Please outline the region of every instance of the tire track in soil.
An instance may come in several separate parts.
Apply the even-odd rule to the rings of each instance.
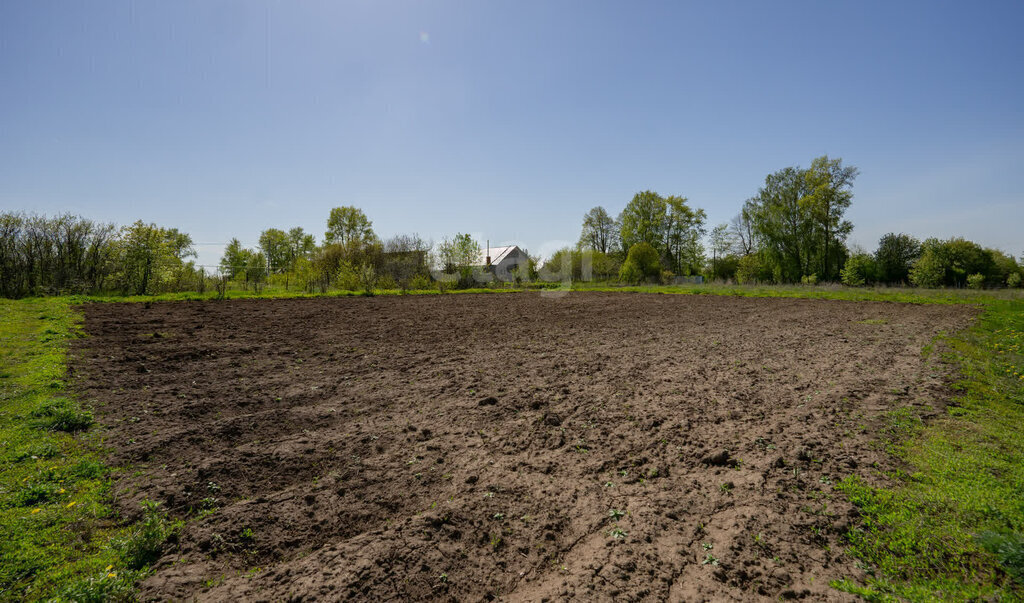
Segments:
[[[118,506],[130,517],[144,498],[160,500],[177,515],[191,517],[178,551],[163,558],[142,589],[143,598],[218,600],[335,600],[342,598],[485,600],[742,600],[793,597],[843,601],[828,580],[863,574],[841,551],[841,537],[855,511],[830,493],[833,482],[853,472],[869,478],[889,461],[872,443],[886,410],[909,405],[926,415],[941,411],[949,397],[947,368],[919,352],[937,333],[966,327],[977,311],[968,307],[700,296],[585,293],[556,298],[527,294],[85,305],[87,338],[77,342],[71,357],[72,376],[83,399],[96,405],[115,464],[127,467],[115,485]],[[608,515],[612,508],[627,512],[615,522]],[[218,510],[199,518],[203,506]]]

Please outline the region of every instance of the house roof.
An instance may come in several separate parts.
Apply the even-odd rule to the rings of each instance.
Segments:
[[[490,247],[491,264],[494,265],[498,264],[510,254],[514,250],[519,247],[513,245],[513,246]],[[486,258],[489,250],[485,247],[482,247],[477,259],[476,265],[482,266],[486,266]]]

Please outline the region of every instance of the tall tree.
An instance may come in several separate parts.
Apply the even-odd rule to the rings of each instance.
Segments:
[[[807,196],[807,183],[802,170],[796,167],[788,167],[767,176],[764,185],[759,192],[756,203],[752,208],[751,216],[755,236],[761,244],[760,250],[776,275],[776,279],[791,282],[799,282],[802,277],[810,274],[814,242],[814,225],[801,199]]]
[[[275,228],[270,228],[262,232],[259,238],[259,248],[269,264],[270,271],[279,271],[289,269],[291,264],[291,246],[288,234],[282,230]]]
[[[377,237],[372,229],[372,223],[360,209],[352,206],[344,206],[331,209],[327,224],[327,231],[325,235],[325,242],[333,244],[340,244],[344,246],[368,244],[375,241]]]
[[[734,244],[733,251],[738,256],[744,256],[752,254],[756,249],[756,244],[754,234],[753,215],[757,207],[758,200],[756,197],[745,200],[743,208],[731,221],[730,226],[730,230]]]
[[[663,254],[672,270],[677,274],[686,275],[699,272],[704,260],[702,238],[706,232],[704,225],[706,221],[706,214],[703,209],[694,209],[689,206],[685,197],[669,196],[665,201],[667,210],[663,227],[664,235]]]
[[[719,277],[718,262],[720,258],[728,254],[735,244],[731,233],[729,224],[723,223],[713,227],[710,236],[710,244],[712,252],[712,271],[714,279]]]
[[[654,192],[648,190],[636,194],[623,210],[619,218],[620,226],[620,236],[622,248],[628,250],[634,245],[643,242],[655,249],[662,255],[665,250],[665,226],[668,213],[668,206],[664,198]]]
[[[602,206],[597,206],[588,211],[584,216],[582,231],[580,239],[580,245],[606,254],[615,245],[615,241],[618,237],[617,223]]]
[[[841,158],[831,159],[825,155],[813,160],[811,167],[803,173],[807,194],[801,200],[814,224],[821,247],[820,254],[820,277],[824,280],[832,280],[837,276],[842,263],[836,252],[844,250],[843,244],[853,227],[851,222],[842,218],[851,204],[853,182],[860,170],[852,166],[843,166]]]

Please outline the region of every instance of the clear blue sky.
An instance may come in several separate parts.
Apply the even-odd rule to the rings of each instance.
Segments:
[[[414,231],[434,240],[459,232],[544,253],[577,239],[583,212],[600,204],[616,215],[636,191],[647,189],[686,196],[709,214],[709,227],[732,217],[772,171],[828,153],[862,169],[849,217],[856,226],[851,240],[872,250],[880,234],[902,230],[920,237],[961,235],[1018,255],[1024,252],[1024,2],[644,2],[548,1],[185,2],[0,0],[0,209],[51,213],[67,211],[122,224],[141,219],[188,231],[197,243],[218,244],[234,236],[251,245],[266,227],[302,226],[321,238],[329,208],[347,204],[363,208],[381,236]],[[204,244],[199,259],[215,264],[222,249]]]

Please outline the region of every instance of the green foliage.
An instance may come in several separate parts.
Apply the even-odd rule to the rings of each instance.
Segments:
[[[706,214],[703,209],[691,209],[684,197],[672,196],[665,198],[651,191],[644,191],[635,195],[625,208],[619,218],[621,244],[623,249],[630,249],[636,244],[645,243],[655,250],[660,258],[664,258],[666,267],[679,274],[689,275],[699,272],[703,264],[703,247],[700,239],[705,233]]]
[[[372,244],[378,240],[372,228],[372,223],[361,209],[351,206],[344,206],[331,209],[327,222],[327,230],[325,234],[325,244],[338,244],[346,247],[351,246],[357,247]]]
[[[182,521],[172,521],[167,518],[165,513],[159,509],[159,503],[152,501],[142,501],[144,515],[142,521],[131,529],[123,536],[113,542],[113,547],[119,552],[126,567],[133,570],[140,570],[150,565],[160,557],[163,552],[168,541],[175,537],[183,525]]]
[[[591,209],[585,214],[579,243],[579,247],[588,248],[606,254],[612,252],[619,238],[618,227],[615,220],[611,217],[603,207],[599,206]]]
[[[643,241],[630,247],[627,257],[619,272],[619,279],[624,282],[631,283],[639,283],[647,279],[658,279],[661,275],[661,266],[657,251],[651,246]]]
[[[890,447],[909,467],[908,473],[895,475],[890,488],[872,487],[852,475],[838,486],[861,511],[863,521],[848,533],[851,553],[881,569],[881,575],[868,581],[870,592],[903,600],[944,599],[1016,600],[1024,595],[1021,579],[1024,521],[1024,397],[1024,300],[1002,301],[989,297],[982,317],[968,332],[946,339],[963,380],[956,385],[962,394],[945,419],[923,424],[910,407],[894,414],[885,435]]]
[[[984,274],[977,273],[971,275],[967,277],[967,284],[969,288],[974,289],[980,289],[984,288],[986,278]]]
[[[110,519],[108,471],[83,440],[70,434],[92,422],[76,410],[75,400],[64,391],[65,341],[78,335],[79,316],[71,310],[71,298],[0,300],[0,367],[0,398],[4,399],[0,421],[0,493],[0,569],[0,600],[46,600],[56,596],[75,601],[129,600],[137,574],[104,567],[122,568],[123,564],[108,542],[116,534]]]
[[[464,288],[471,287],[474,283],[473,267],[478,265],[481,252],[481,245],[468,234],[464,233],[458,233],[451,239],[445,238],[438,247],[438,263],[442,274],[440,276],[456,282],[459,287]]]
[[[939,256],[935,251],[927,249],[913,265],[910,270],[909,275],[910,282],[916,286],[920,287],[933,288],[942,286],[945,278],[945,267]]]
[[[742,257],[738,261],[735,275],[736,281],[740,284],[749,284],[770,283],[774,280],[769,264],[764,262],[761,255],[757,253],[753,253]]]
[[[1006,280],[1007,286],[1011,288],[1020,288],[1022,280],[1021,273],[1017,272],[1012,272],[1014,273],[1009,274]]]
[[[812,275],[807,275],[801,278],[801,284],[806,285],[813,286],[818,283],[818,279],[817,274],[810,274]]]
[[[870,255],[862,253],[858,253],[850,256],[847,260],[841,272],[841,279],[842,283],[848,286],[858,287],[863,286],[876,280],[876,266],[874,258]]]
[[[841,160],[822,156],[814,160],[810,169],[805,170],[798,167],[788,167],[769,175],[756,197],[748,202],[742,215],[750,222],[752,238],[759,242],[761,256],[776,280],[784,282],[799,282],[802,276],[817,273],[823,280],[830,281],[836,278],[845,256],[845,240],[852,228],[852,224],[842,218],[852,201],[851,187],[858,172],[853,166],[843,166]]]
[[[35,424],[41,428],[71,433],[87,429],[94,423],[92,412],[81,410],[76,403],[64,398],[56,398],[31,411],[31,416],[36,419]]]
[[[906,234],[887,233],[880,240],[875,255],[878,271],[878,281],[886,283],[897,283],[908,282],[910,275],[910,270],[916,260],[921,256],[922,250],[921,243],[915,238]]]

